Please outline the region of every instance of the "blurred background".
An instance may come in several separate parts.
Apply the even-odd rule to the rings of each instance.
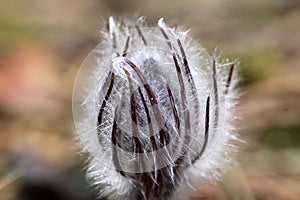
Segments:
[[[97,192],[86,183],[83,169],[85,158],[76,155],[71,104],[72,88],[76,73],[85,57],[101,40],[100,31],[107,17],[112,15],[119,19],[146,16],[149,25],[155,25],[159,17],[164,17],[166,22],[171,25],[184,25],[187,29],[191,28],[191,36],[206,48],[209,53],[213,53],[215,48],[223,52],[223,57],[238,58],[241,62],[240,72],[243,77],[240,87],[243,93],[237,112],[243,118],[238,124],[241,137],[247,142],[238,158],[238,163],[225,176],[223,182],[199,186],[200,191],[192,195],[194,200],[300,200],[300,19],[300,0],[220,0],[216,1],[200,0],[125,0],[91,0],[87,1],[65,0],[9,0],[0,0],[0,200],[90,200],[95,199]]]

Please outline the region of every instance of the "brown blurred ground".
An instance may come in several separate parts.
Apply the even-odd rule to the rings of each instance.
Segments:
[[[10,200],[59,199],[67,200],[86,199],[94,199],[96,192],[88,188],[84,178],[82,167],[84,161],[75,154],[74,147],[71,102],[72,88],[76,73],[85,56],[101,39],[98,34],[106,18],[111,15],[123,18],[145,15],[152,26],[161,16],[170,24],[178,24],[192,29],[191,35],[211,53],[217,47],[224,52],[224,57],[239,58],[241,62],[241,73],[244,78],[241,84],[242,95],[238,112],[243,117],[239,124],[241,137],[248,142],[238,159],[240,164],[232,168],[221,184],[201,186],[201,192],[193,194],[194,199],[225,200],[229,199],[296,200],[300,199],[300,28],[300,2],[296,0],[239,1],[235,0],[208,1],[202,0],[172,0],[162,1],[130,0],[126,1],[108,0],[77,1],[73,0],[46,0],[10,1],[0,0],[0,199]]]

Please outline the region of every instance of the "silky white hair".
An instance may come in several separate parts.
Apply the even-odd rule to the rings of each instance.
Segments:
[[[116,200],[153,199],[186,199],[186,188],[196,188],[205,181],[219,180],[222,174],[233,160],[234,153],[238,151],[236,131],[234,124],[237,118],[234,112],[237,96],[236,86],[238,82],[237,62],[221,61],[217,55],[210,56],[203,47],[189,37],[188,32],[167,26],[161,18],[156,27],[147,27],[143,17],[134,22],[117,22],[110,16],[107,25],[107,30],[102,32],[103,40],[88,56],[83,63],[79,72],[74,86],[73,99],[73,113],[78,136],[82,145],[81,149],[89,154],[87,176],[91,184],[99,187],[99,197]]]

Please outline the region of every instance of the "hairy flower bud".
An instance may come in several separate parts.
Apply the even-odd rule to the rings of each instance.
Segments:
[[[76,128],[84,150],[89,153],[88,176],[93,184],[99,186],[100,196],[110,199],[183,199],[180,192],[186,185],[197,184],[204,180],[211,180],[218,179],[226,164],[231,161],[230,153],[237,149],[231,142],[237,139],[234,134],[233,119],[233,109],[235,97],[234,86],[236,82],[235,63],[219,63],[216,57],[212,57],[197,43],[187,36],[187,32],[168,27],[160,18],[157,27],[144,27],[144,21],[140,19],[135,23],[122,24],[116,22],[110,16],[107,26],[107,30],[104,34],[104,40],[90,53],[81,66],[74,88],[73,101],[73,111]]]

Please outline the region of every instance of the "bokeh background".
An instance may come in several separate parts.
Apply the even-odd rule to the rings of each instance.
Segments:
[[[247,143],[238,157],[238,163],[225,176],[223,182],[199,186],[200,191],[192,194],[194,200],[300,200],[300,194],[300,0],[219,0],[215,1],[201,0],[92,0],[87,1],[65,0],[0,0],[0,200],[90,200],[95,199],[97,192],[86,183],[83,169],[85,158],[78,156],[74,139],[71,103],[72,89],[76,73],[85,57],[101,40],[100,31],[107,17],[112,15],[119,19],[146,16],[148,23],[154,25],[161,16],[168,24],[181,25],[192,29],[190,34],[212,54],[216,46],[226,58],[238,58],[241,62],[240,72],[243,77],[240,86],[242,94],[237,112],[243,118],[238,124],[241,136]]]

